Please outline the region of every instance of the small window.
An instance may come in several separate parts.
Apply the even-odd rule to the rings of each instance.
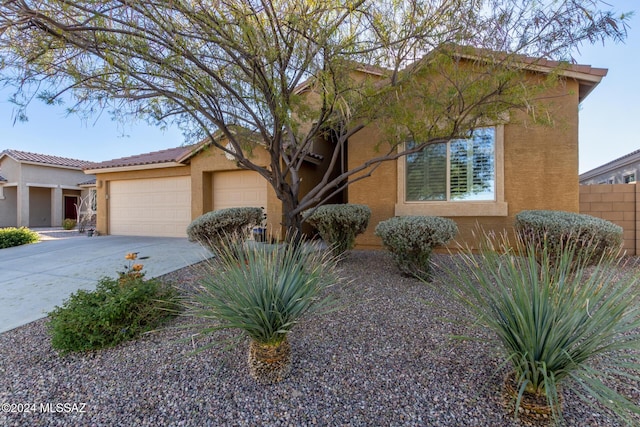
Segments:
[[[632,183],[636,182],[636,180],[635,173],[628,173],[630,174],[625,174],[623,177],[623,182],[626,183]]]

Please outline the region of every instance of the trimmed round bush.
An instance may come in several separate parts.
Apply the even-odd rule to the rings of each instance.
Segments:
[[[236,236],[240,236],[248,233],[249,228],[261,224],[263,217],[263,210],[259,207],[237,207],[218,210],[209,212],[195,219],[187,228],[187,234],[190,241],[196,241],[212,249],[228,241]]]
[[[322,239],[333,248],[336,254],[341,254],[351,249],[355,246],[355,240],[356,236],[364,232],[368,225],[371,214],[370,208],[366,205],[354,204],[328,204],[307,211],[303,213],[304,220],[317,229]]]
[[[603,256],[608,256],[617,254],[621,247],[623,240],[623,228],[603,219],[587,215],[562,211],[540,210],[529,210],[518,213],[515,218],[515,229],[524,242],[546,247],[552,257],[557,257],[563,247],[571,240],[575,246],[575,250],[580,252],[581,258],[587,265],[595,263]]]
[[[403,216],[401,217],[394,217],[379,223],[374,233],[381,238],[383,244],[391,253],[398,267],[403,274],[414,276],[424,279],[429,279],[430,271],[429,257],[435,247],[447,244],[459,231],[454,221],[446,218],[430,216]]]
[[[39,241],[39,235],[35,232],[25,227],[16,228],[14,227],[10,227],[6,228],[0,228],[0,249],[23,245]]]

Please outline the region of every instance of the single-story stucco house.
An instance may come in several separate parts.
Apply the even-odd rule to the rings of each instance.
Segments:
[[[432,145],[420,153],[382,164],[371,176],[351,185],[336,201],[368,205],[373,210],[369,228],[356,240],[360,248],[376,248],[381,246],[381,240],[374,235],[375,226],[382,220],[401,215],[436,215],[454,219],[460,228],[459,240],[469,239],[478,223],[486,229],[499,231],[512,229],[515,214],[526,209],[548,209],[579,212],[578,160],[578,106],[606,74],[608,70],[584,65],[569,65],[559,68],[559,62],[537,61],[534,68],[527,68],[529,75],[559,73],[558,83],[543,95],[554,115],[555,126],[530,123],[522,112],[515,111],[504,121],[479,129],[468,139]],[[96,175],[98,216],[97,228],[101,233],[143,235],[184,236],[186,227],[192,219],[211,210],[234,206],[262,206],[267,210],[269,228],[278,228],[281,222],[282,205],[266,182],[255,172],[241,169],[221,151],[202,144],[177,148],[99,163],[84,171]],[[374,148],[383,137],[375,123],[367,126],[349,139],[345,165],[351,168],[377,155]],[[322,140],[313,146],[314,155],[309,156],[302,183],[310,183],[326,170],[329,156],[324,150]],[[468,194],[466,189],[477,185],[459,182],[459,176],[452,176],[453,163],[468,170],[469,176],[483,176],[482,191]],[[269,165],[266,153],[259,146],[253,153],[258,163],[262,156],[265,165]]]
[[[82,171],[92,163],[87,161],[10,149],[0,152],[0,227],[14,227],[18,226],[37,227],[61,226],[64,219],[77,219],[76,206],[80,206],[81,199],[89,195],[94,186],[92,182],[93,176],[88,176]]]

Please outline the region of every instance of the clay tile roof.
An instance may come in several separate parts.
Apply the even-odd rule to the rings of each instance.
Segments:
[[[56,156],[33,153],[10,149],[6,149],[0,153],[0,157],[4,155],[8,156],[19,162],[26,162],[37,163],[45,165],[56,166],[78,169],[81,169],[91,164],[91,162],[87,161],[62,157]]]
[[[126,157],[91,164],[84,169],[100,169],[146,165],[176,162],[181,160],[197,146],[194,145],[189,145],[147,153]]]

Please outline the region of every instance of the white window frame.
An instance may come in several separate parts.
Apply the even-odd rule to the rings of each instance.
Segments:
[[[637,179],[635,171],[633,172],[628,172],[624,174],[623,175],[622,182],[625,183],[634,183],[638,180]],[[627,178],[631,176],[633,176],[633,180],[631,181],[627,181]]]
[[[443,201],[406,201],[406,156],[400,157],[397,161],[398,174],[397,201],[395,207],[395,216],[416,215],[447,216],[451,217],[466,216],[508,216],[508,205],[504,198],[504,125],[495,125],[495,132],[495,200],[485,201],[467,201],[463,200]],[[404,145],[398,149],[404,150]]]

